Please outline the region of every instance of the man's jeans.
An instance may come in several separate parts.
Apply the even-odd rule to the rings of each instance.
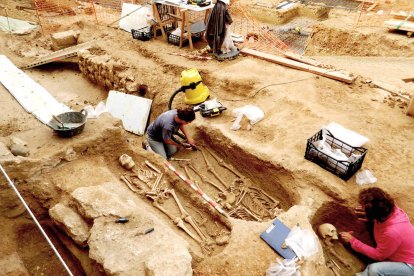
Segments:
[[[359,275],[363,276],[414,276],[414,268],[411,266],[405,263],[399,262],[376,262],[378,263],[373,263],[367,266],[365,270]]]
[[[162,156],[166,159],[170,158],[171,156],[175,154],[178,150],[177,146],[166,144],[165,143],[153,140],[149,137],[147,135],[147,140],[152,150],[158,154]]]

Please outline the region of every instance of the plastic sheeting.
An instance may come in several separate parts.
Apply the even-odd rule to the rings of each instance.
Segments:
[[[128,32],[131,32],[131,29],[138,29],[143,28],[149,26],[149,22],[154,18],[152,8],[150,5],[144,6],[134,4],[124,3],[122,5],[122,10],[121,17],[126,16],[120,20],[119,25],[120,28]]]
[[[38,26],[34,23],[11,18],[9,17],[0,16],[0,30],[6,32],[10,32],[16,34],[25,34],[29,33],[38,27]]]
[[[39,84],[33,80],[21,70],[16,67],[6,56],[0,54],[0,81],[4,86],[15,98],[27,112],[32,114],[43,123],[46,124],[52,120],[52,115],[58,115],[65,112],[71,111],[69,107],[59,102],[44,88]]]

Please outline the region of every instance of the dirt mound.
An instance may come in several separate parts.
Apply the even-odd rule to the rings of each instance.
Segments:
[[[382,27],[380,30],[376,29],[372,29],[363,31],[358,29],[344,29],[325,25],[327,24],[320,24],[313,27],[312,37],[306,51],[306,55],[337,55],[360,56],[382,56],[397,57],[401,56],[408,57],[414,57],[414,40],[403,35],[399,34],[387,33]]]

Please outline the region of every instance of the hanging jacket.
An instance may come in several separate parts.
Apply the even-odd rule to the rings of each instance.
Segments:
[[[383,261],[385,260],[397,262],[403,262],[414,266],[414,226],[411,224],[407,215],[403,210],[395,206],[394,210],[389,218],[381,223],[375,220],[374,223],[374,237],[377,245],[375,248],[365,244],[354,237],[350,242],[352,248],[358,252],[378,261]]]
[[[226,24],[230,25],[233,21],[228,10],[227,5],[223,2],[219,0],[215,5],[209,17],[206,30],[206,38],[208,43],[210,47],[213,51],[213,53],[218,53],[224,40],[226,32]]]

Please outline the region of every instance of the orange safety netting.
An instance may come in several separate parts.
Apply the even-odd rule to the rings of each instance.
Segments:
[[[265,26],[251,16],[247,10],[247,7],[243,5],[240,1],[236,1],[232,3],[231,2],[230,11],[233,18],[233,23],[231,27],[233,33],[239,34],[243,36],[245,40],[241,45],[247,47],[268,53],[279,54],[289,50],[289,47]]]
[[[414,9],[414,1],[408,0],[369,0],[365,1],[361,1],[355,22],[355,27],[379,27],[383,26],[385,21],[393,17],[392,13],[403,11],[412,12]]]
[[[48,34],[58,31],[67,29],[67,27],[80,21],[84,21],[103,25],[107,25],[115,22],[121,18],[122,3],[145,4],[146,0],[85,0],[81,1],[65,0],[33,0],[39,23],[42,28],[43,34]],[[290,48],[274,34],[265,28],[261,27],[261,23],[254,19],[249,13],[247,8],[239,1],[231,4],[230,9],[234,21],[231,28],[233,32],[244,36],[245,40],[243,46],[270,53],[282,53]],[[192,21],[199,20],[198,15],[192,13],[191,17]]]

